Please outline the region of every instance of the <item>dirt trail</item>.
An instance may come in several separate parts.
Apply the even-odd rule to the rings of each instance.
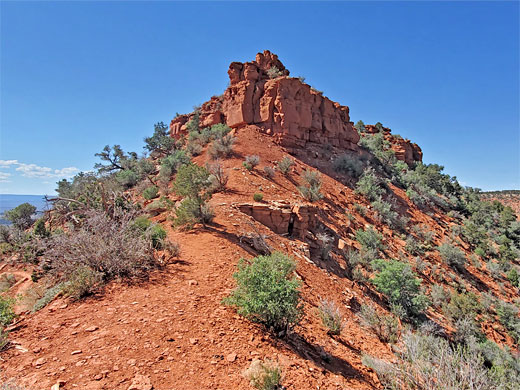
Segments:
[[[176,261],[151,274],[149,280],[128,284],[114,281],[96,296],[77,302],[59,299],[35,314],[22,316],[18,326],[9,334],[14,347],[0,354],[0,376],[26,386],[30,390],[46,389],[63,380],[62,389],[151,390],[226,389],[252,389],[242,374],[254,359],[270,358],[279,362],[284,372],[283,384],[288,390],[379,389],[376,375],[360,362],[364,352],[386,360],[394,360],[390,345],[381,343],[373,333],[361,325],[357,314],[362,304],[368,304],[380,311],[388,311],[388,305],[369,283],[356,282],[346,277],[346,261],[338,249],[326,260],[320,259],[317,247],[308,249],[313,237],[305,242],[279,235],[239,211],[234,205],[241,202],[251,202],[254,192],[263,192],[265,202],[284,200],[294,204],[303,202],[297,190],[304,169],[321,169],[324,199],[316,203],[319,207],[320,228],[336,237],[335,244],[347,248],[360,248],[355,239],[355,231],[373,224],[384,236],[386,258],[403,258],[404,238],[374,218],[366,199],[354,193],[351,185],[332,170],[328,151],[309,151],[311,157],[299,156],[289,178],[278,174],[270,180],[263,173],[263,166],[273,166],[287,154],[268,137],[251,126],[240,130],[233,157],[222,161],[222,166],[229,174],[228,191],[214,195],[211,204],[217,213],[214,223],[205,230],[199,227],[190,232],[173,231],[166,221],[169,238],[180,243],[181,255]],[[293,256],[297,262],[297,274],[302,283],[301,291],[304,304],[304,319],[285,340],[274,338],[260,326],[237,315],[234,309],[225,306],[220,302],[235,286],[232,276],[240,257],[253,257],[256,252],[239,241],[242,234],[252,231],[252,222],[256,231],[265,234],[273,247]],[[433,247],[450,237],[450,218],[444,215],[423,213],[413,206],[402,189],[392,187],[402,213],[411,219],[410,225],[422,225],[434,233]],[[454,275],[473,292],[490,291],[508,301],[516,292],[508,287],[502,288],[482,269],[468,263],[465,274]],[[345,323],[341,336],[329,337],[316,312],[321,299],[331,300],[339,304]],[[428,288],[440,279],[434,273],[449,275],[452,271],[433,250],[428,256],[429,264],[419,272],[412,257],[410,262]],[[486,319],[482,327],[489,338],[504,344],[513,345],[503,329]],[[252,151],[260,156],[261,165],[252,172],[246,172],[241,162]],[[446,318],[432,307],[427,316],[449,331]],[[201,165],[207,161],[204,154],[194,160]],[[31,284],[26,281],[18,287],[22,290]],[[443,277],[445,288],[453,280]],[[6,267],[3,272],[20,271]],[[165,214],[156,220],[167,221]]]
[[[240,375],[252,359],[268,357],[279,361],[284,368],[286,387],[291,389],[340,389],[348,383],[350,388],[372,388],[360,371],[337,357],[325,365],[333,372],[327,372],[312,360],[322,360],[323,348],[299,335],[293,335],[287,345],[271,338],[258,326],[243,319],[221,304],[222,298],[228,294],[233,285],[231,276],[235,268],[235,259],[248,254],[211,232],[197,232],[177,237],[184,251],[178,261],[153,274],[149,281],[129,285],[111,284],[102,297],[93,297],[78,303],[65,302],[58,300],[34,315],[26,318],[22,328],[11,333],[11,338],[17,347],[5,352],[0,367],[3,376],[24,384],[31,389],[48,389],[60,380],[65,381],[64,389],[128,389],[137,376],[142,375],[157,389],[250,389],[249,383]],[[330,339],[332,348],[348,349],[341,342]],[[300,351],[301,357],[293,351],[296,346]],[[234,259],[227,262],[215,259]]]

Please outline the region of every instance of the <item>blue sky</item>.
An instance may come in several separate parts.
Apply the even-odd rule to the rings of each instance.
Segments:
[[[447,173],[457,176],[463,184],[486,189],[520,189],[519,66],[519,2],[154,2],[13,2],[1,1],[1,86],[0,193],[39,194],[53,192],[56,181],[80,170],[91,170],[96,159],[93,155],[107,144],[120,144],[126,150],[142,151],[144,137],[151,134],[155,121],[169,122],[176,112],[187,112],[213,95],[222,93],[228,83],[227,70],[230,61],[251,61],[257,52],[268,49],[276,53],[293,75],[306,77],[306,81],[332,99],[349,106],[352,121],[379,122],[422,146],[425,162],[443,164]]]

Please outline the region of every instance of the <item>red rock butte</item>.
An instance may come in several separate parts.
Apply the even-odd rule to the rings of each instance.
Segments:
[[[256,125],[260,131],[273,136],[277,143],[290,149],[304,149],[309,144],[327,144],[338,148],[359,151],[358,142],[360,137],[349,117],[349,108],[329,99],[298,78],[290,77],[289,72],[275,54],[267,50],[258,54],[253,62],[231,62],[228,72],[230,83],[223,95],[213,97],[201,106],[199,113],[201,127],[211,126],[218,123],[224,123],[237,130],[247,125]],[[385,129],[385,138],[390,140],[397,158],[411,164],[422,159],[421,149],[410,141],[392,137],[389,129]],[[170,132],[173,138],[186,134],[186,125],[194,113],[176,116],[170,123]]]

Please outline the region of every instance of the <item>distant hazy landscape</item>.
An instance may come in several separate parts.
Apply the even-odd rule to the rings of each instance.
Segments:
[[[4,194],[0,194],[0,224],[9,224],[9,221],[2,218],[3,214],[7,211],[23,203],[29,203],[35,206],[38,214],[46,209],[46,203],[44,199],[44,195],[24,195]]]

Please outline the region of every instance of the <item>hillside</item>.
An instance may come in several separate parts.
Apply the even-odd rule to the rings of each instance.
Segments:
[[[481,196],[483,200],[490,201],[498,201],[502,203],[506,206],[510,207],[513,209],[517,216],[520,216],[520,190],[506,190],[502,191],[495,191],[483,192]]]
[[[154,247],[155,266],[146,267],[146,274],[107,276],[106,265],[95,272],[104,273],[85,297],[73,300],[64,289],[48,291],[71,282],[63,277],[71,270],[60,263],[70,261],[73,267],[83,264],[69,253],[62,260],[52,256],[56,245],[27,255],[27,244],[11,241],[2,247],[1,280],[10,280],[3,295],[26,297],[16,303],[17,318],[5,328],[9,342],[1,353],[0,376],[27,389],[151,389],[253,389],[243,373],[255,359],[271,359],[281,368],[283,389],[381,389],[388,383],[381,360],[398,364],[411,332],[441,345],[444,339],[469,351],[459,376],[468,377],[467,366],[479,372],[478,385],[463,387],[460,377],[450,388],[487,389],[518,389],[520,324],[518,282],[520,226],[511,208],[480,200],[478,191],[463,188],[437,165],[423,165],[421,147],[394,134],[381,124],[351,123],[348,107],[332,101],[299,78],[292,78],[277,56],[265,50],[250,63],[233,62],[229,68],[230,85],[222,95],[213,97],[192,113],[175,116],[169,126],[156,125],[156,139],[149,141],[150,157],[138,161],[114,147],[102,155],[101,177],[80,176],[60,183],[54,211],[47,213],[44,228],[67,237],[94,208],[119,219],[115,206],[125,200],[137,207],[166,231],[165,239],[178,244],[180,252]],[[276,332],[237,313],[236,307],[222,303],[238,285],[233,277],[240,259],[277,251],[290,256],[296,263],[295,273],[301,295],[302,319],[287,331]],[[210,205],[215,217],[181,224],[186,209],[187,188],[196,184],[195,178],[179,188],[181,171],[192,163],[228,177],[223,188],[197,191],[195,198]],[[325,300],[339,310],[344,328],[336,336],[325,327],[319,315]],[[445,378],[459,369],[442,365],[450,359],[432,355],[417,357],[418,364],[427,360]],[[417,369],[405,364],[420,389],[430,389]],[[398,280],[389,294],[380,275],[390,275]],[[142,196],[153,184],[158,193]],[[407,283],[417,279],[416,290]],[[46,301],[38,311],[33,305]]]

